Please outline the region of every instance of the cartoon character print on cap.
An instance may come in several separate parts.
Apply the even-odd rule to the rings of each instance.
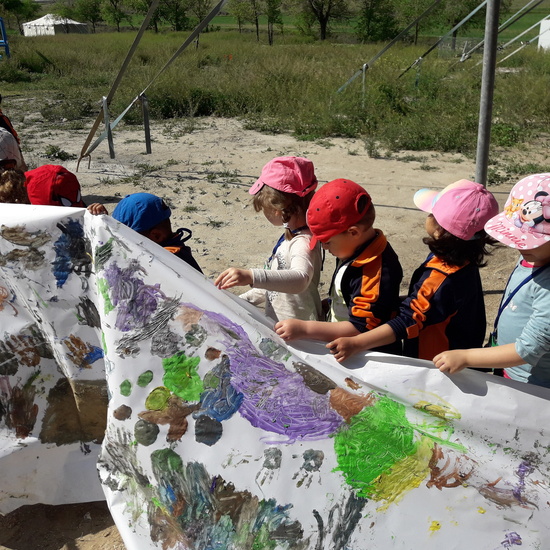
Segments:
[[[535,194],[534,199],[526,202],[521,207],[521,200],[520,203],[520,207],[516,211],[512,213],[512,218],[516,227],[527,229],[539,224],[544,221],[549,223],[550,219],[550,196],[546,191],[541,191]]]

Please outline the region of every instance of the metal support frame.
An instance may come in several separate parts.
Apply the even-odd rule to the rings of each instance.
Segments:
[[[0,43],[0,47],[3,47],[5,51],[7,57],[10,58],[10,52],[7,35],[6,32],[3,18],[0,17],[0,30],[1,36]]]
[[[498,25],[500,6],[500,0],[489,0],[487,6],[485,30],[485,46],[483,54],[483,65],[480,102],[477,145],[476,160],[476,182],[485,186],[487,182],[487,173],[490,145],[492,112],[494,89],[497,49]]]
[[[152,154],[151,141],[150,127],[149,116],[149,107],[148,100],[145,94],[143,92],[139,97],[142,109],[144,128],[146,147],[146,154]]]
[[[109,149],[110,158],[113,159],[115,158],[115,153],[111,127],[109,117],[109,113],[107,97],[103,95],[102,102],[103,108],[104,122],[107,134],[108,145]]]

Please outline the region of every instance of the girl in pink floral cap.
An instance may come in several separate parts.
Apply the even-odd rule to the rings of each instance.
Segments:
[[[230,268],[222,272],[214,283],[221,289],[228,289],[232,287],[250,285],[252,288],[240,297],[256,305],[265,304],[266,315],[276,321],[287,319],[319,320],[321,316],[321,302],[318,290],[322,260],[320,244],[310,248],[312,235],[306,221],[306,212],[318,184],[312,161],[302,157],[287,156],[274,158],[263,167],[260,177],[248,192],[254,196],[253,203],[256,212],[262,211],[267,219],[272,225],[285,227],[285,231],[276,244],[263,269]]]

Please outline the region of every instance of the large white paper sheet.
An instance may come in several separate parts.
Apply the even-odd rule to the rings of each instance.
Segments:
[[[549,391],[472,372],[449,378],[423,362],[372,353],[358,358],[347,368],[337,364],[319,343],[301,342],[289,348],[273,333],[264,317],[212,284],[174,256],[107,217],[94,217],[78,209],[0,205],[0,325],[3,332],[0,353],[0,512],[35,502],[57,503],[96,500],[101,485],[128,549],[289,549],[484,548],[543,547],[549,539]],[[100,486],[94,468],[99,451]]]

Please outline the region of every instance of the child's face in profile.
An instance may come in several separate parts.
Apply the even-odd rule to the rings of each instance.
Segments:
[[[537,267],[545,265],[550,263],[550,241],[537,248],[533,249],[525,250],[521,250],[520,253],[524,259],[526,261],[532,264]]]
[[[358,242],[354,235],[350,233],[349,229],[330,238],[328,242],[321,243],[323,248],[339,259],[342,260],[352,257],[358,245]]]
[[[282,212],[276,209],[268,207],[264,207],[262,210],[265,217],[272,225],[277,226],[283,226]]]
[[[436,220],[433,214],[429,214],[425,221],[425,229],[429,236],[436,239],[440,236],[443,230]]]

